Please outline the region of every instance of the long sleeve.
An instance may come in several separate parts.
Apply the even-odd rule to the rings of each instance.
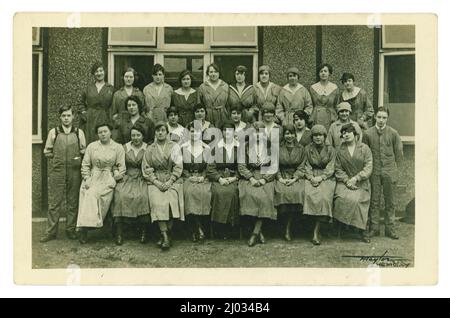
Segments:
[[[116,162],[114,168],[114,176],[117,177],[122,177],[124,176],[126,172],[125,155],[125,151],[122,145],[117,144],[116,155]]]
[[[206,175],[210,181],[216,181],[216,182],[220,179],[220,175],[217,170],[217,167],[215,162],[214,162],[207,164]]]
[[[393,131],[393,144],[395,157],[395,161],[398,163],[400,163],[403,159],[403,145],[400,136],[397,131]]]
[[[304,99],[305,97],[304,104],[304,111],[310,115],[312,114],[313,109],[313,105],[311,96],[309,92],[305,87],[304,89]]]
[[[174,145],[171,151],[171,158],[173,162],[174,165],[172,171],[172,178],[175,181],[181,177],[183,170],[183,160],[182,156],[181,149],[178,144],[174,144]]]
[[[238,171],[240,175],[244,178],[248,180],[252,177],[253,177],[253,173],[248,169],[246,164],[244,163],[240,163],[242,164],[238,164]]]
[[[152,183],[153,184],[156,179],[157,179],[153,169],[152,168],[150,163],[147,158],[147,155],[152,153],[149,152],[150,148],[151,147],[148,147],[143,157],[142,164],[141,169],[142,167],[142,174],[144,179]]]
[[[363,168],[356,176],[357,180],[360,181],[369,179],[373,169],[373,163],[372,154],[370,150],[366,145],[362,150],[364,159],[363,158],[364,163],[364,167]],[[337,173],[336,176],[337,178]]]
[[[281,91],[278,97],[276,107],[275,114],[277,118],[278,118],[280,122],[284,122],[283,121],[285,117],[285,111],[283,103],[284,92],[282,91]]]
[[[305,177],[308,181],[309,180],[313,177],[314,177],[313,172],[312,166],[311,166],[310,162],[306,159],[305,158],[304,167],[304,171]]]
[[[336,157],[336,153],[334,149],[332,147],[331,149],[331,156],[330,160],[327,165],[323,172],[322,176],[325,180],[330,178],[334,175],[335,171]]]
[[[84,154],[86,151],[87,144],[85,135],[83,131],[84,130],[78,129],[78,132],[80,151],[81,154]]]
[[[55,129],[57,128],[54,128],[49,131],[46,142],[43,152],[46,157],[51,157],[53,153],[53,148],[55,140]]]
[[[90,145],[94,145],[92,142],[87,148],[84,156],[82,161],[81,172],[83,179],[90,177],[91,173],[92,164],[92,160],[91,155],[92,157],[92,151],[93,147]]]
[[[345,183],[350,179],[350,178],[342,166],[340,157],[341,156],[337,155],[336,159],[335,176],[338,182],[339,181]]]
[[[272,173],[264,174],[263,177],[264,180],[266,180],[266,182],[270,182],[274,181],[277,175],[278,171],[274,173]]]
[[[300,163],[297,168],[294,174],[294,177],[298,178],[296,179],[301,179],[305,177],[305,166],[304,168],[305,162],[305,152],[303,149],[300,155]]]

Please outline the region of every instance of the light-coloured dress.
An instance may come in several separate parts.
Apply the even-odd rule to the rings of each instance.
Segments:
[[[313,106],[310,94],[306,88],[299,83],[296,88],[292,90],[288,83],[281,90],[278,99],[276,107],[276,115],[282,124],[283,125],[289,124],[293,124],[294,113],[299,110],[304,110],[306,113],[311,114],[313,110]]]
[[[160,121],[167,121],[166,111],[170,106],[173,91],[172,87],[164,82],[160,90],[154,82],[152,82],[144,87],[143,92],[145,99],[146,113],[146,117],[150,118],[154,123],[158,123]]]
[[[365,230],[367,225],[371,194],[370,182],[369,179],[372,172],[372,154],[368,146],[362,143],[358,143],[355,147],[353,155],[350,155],[347,145],[342,145],[337,153],[336,162],[336,174],[337,183],[335,193],[334,210],[333,217],[337,220],[345,224],[351,225],[360,229]],[[355,185],[359,188],[355,190],[349,189],[345,184],[349,179],[355,177],[359,180]]]
[[[81,171],[83,178],[88,178],[82,182],[80,189],[78,217],[77,222],[77,227],[91,227],[98,228],[103,226],[103,221],[110,207],[113,197],[114,190],[116,183],[114,176],[123,176],[126,170],[125,161],[125,152],[123,146],[111,140],[108,145],[103,145],[100,141],[96,141],[89,144],[82,162]],[[88,189],[84,188],[87,184]]]
[[[305,177],[306,179],[305,184],[304,215],[321,216],[332,217],[333,205],[333,200],[336,184],[334,175],[335,171],[335,163],[336,153],[333,147],[329,145],[324,145],[319,148],[316,144],[312,143],[305,148]],[[326,179],[320,183],[319,186],[315,187],[310,183],[311,177],[321,176]]]
[[[336,149],[339,149],[342,143],[341,133],[341,129],[345,124],[352,123],[358,135],[358,140],[362,140],[362,131],[360,125],[356,122],[352,120],[350,120],[343,124],[339,118],[338,120],[331,124],[331,125],[328,132],[326,140],[326,143],[332,146]]]
[[[207,81],[201,84],[198,90],[198,102],[204,106],[207,111],[207,115],[206,119],[215,127],[220,127],[228,118],[228,112],[226,108],[228,98],[229,94],[229,88],[228,84],[221,80],[219,80],[220,82],[216,89]]]
[[[261,109],[262,111],[262,106],[266,103],[270,103],[276,106],[279,94],[280,94],[281,87],[276,84],[272,82],[269,82],[265,90],[264,88],[260,82],[259,82],[254,85],[255,89],[255,97],[256,107],[258,108],[259,112],[258,120],[262,120]]]
[[[184,209],[183,186],[181,177],[183,168],[182,156],[180,148],[178,144],[172,141],[166,140],[165,146],[161,146],[156,142],[148,146],[145,152],[142,164],[142,170],[144,179],[148,182],[148,195],[152,222],[159,221],[167,221],[172,218],[177,219],[184,220]],[[170,188],[164,192],[157,188],[153,183],[157,180],[161,182],[167,182],[171,177],[174,182]]]
[[[149,207],[147,183],[142,176],[142,161],[147,144],[143,143],[139,150],[135,150],[131,145],[131,141],[124,145],[125,155],[126,173],[122,182],[117,183],[114,193],[114,198],[112,206],[113,217],[125,217],[134,218],[145,215],[149,215],[150,211]]]

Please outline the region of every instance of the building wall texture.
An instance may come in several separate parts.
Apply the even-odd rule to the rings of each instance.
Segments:
[[[316,56],[316,26],[269,26],[263,28],[263,60],[261,64],[268,64],[272,67],[271,80],[280,85],[285,85],[287,82],[287,76],[286,72],[289,67],[296,66],[300,71],[300,75],[299,82],[306,87],[309,87],[315,80]]]
[[[343,88],[340,79],[343,72],[349,72],[354,74],[357,86],[364,88],[367,92],[370,99],[373,102],[374,85],[378,85],[378,83],[374,83],[373,79],[374,73],[374,57],[376,53],[374,50],[374,29],[366,26],[322,26],[322,62],[331,64],[334,69],[331,81],[337,84],[342,90]]]
[[[48,112],[47,121],[49,130],[59,124],[58,108],[63,105],[68,105],[77,106],[80,95],[87,83],[94,79],[90,73],[90,68],[94,61],[102,60],[107,48],[103,45],[104,41],[104,34],[103,29],[99,28],[67,29],[69,28],[48,28],[48,66],[46,70],[48,73],[48,83],[43,83],[48,86],[47,107]],[[41,170],[40,153],[42,151],[42,147],[33,147],[33,216],[45,216],[46,211],[41,211],[41,206],[42,196],[47,194],[46,190],[41,188],[41,174],[37,172]],[[47,132],[43,132],[44,138],[46,138]],[[75,124],[79,121],[76,117]],[[48,188],[52,188],[51,183]],[[48,195],[52,195],[51,190]]]

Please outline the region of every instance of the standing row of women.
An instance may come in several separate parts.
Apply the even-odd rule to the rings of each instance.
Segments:
[[[193,108],[200,103],[207,111],[207,119],[214,127],[220,127],[229,116],[232,107],[242,106],[242,122],[250,123],[261,119],[261,110],[264,103],[273,103],[276,107],[276,122],[282,125],[293,124],[293,114],[298,110],[303,110],[310,115],[311,123],[324,125],[327,130],[337,118],[336,107],[340,102],[345,101],[351,105],[351,119],[358,122],[363,129],[372,125],[373,108],[365,91],[354,85],[355,77],[350,73],[343,73],[341,80],[345,88],[342,92],[329,80],[334,70],[330,64],[323,64],[318,69],[319,82],[315,83],[308,89],[299,83],[300,70],[293,66],[286,71],[287,84],[281,87],[269,80],[272,70],[265,64],[259,68],[259,80],[254,86],[246,80],[248,69],[241,65],[235,68],[235,82],[227,84],[222,80],[220,67],[213,63],[206,68],[206,79],[197,90],[192,87],[193,75],[188,69],[179,74],[180,87],[175,90],[165,82],[165,68],[159,64],[154,65],[152,72],[153,81],[141,91],[133,86],[136,73],[132,68],[126,69],[123,75],[124,86],[115,92],[113,86],[105,82],[105,69],[101,63],[95,63],[91,70],[96,82],[89,85],[82,95],[79,107],[82,127],[85,132],[88,144],[97,139],[95,128],[99,123],[111,122],[115,131],[112,136],[119,139],[117,130],[120,126],[129,123],[129,115],[123,101],[134,95],[140,102],[142,109],[141,115],[154,123],[167,120],[167,109],[172,106],[178,108],[179,124],[185,126],[193,120]]]

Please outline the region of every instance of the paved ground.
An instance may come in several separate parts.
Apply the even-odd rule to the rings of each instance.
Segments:
[[[266,236],[268,242],[264,245],[259,244],[252,248],[248,247],[245,239],[216,240],[207,240],[202,243],[191,243],[187,237],[179,237],[174,240],[174,245],[170,251],[163,252],[155,245],[154,240],[144,245],[139,243],[131,227],[127,233],[126,241],[121,247],[115,246],[109,231],[105,229],[90,233],[90,242],[85,245],[66,239],[62,228],[58,239],[44,244],[38,241],[45,229],[45,222],[33,222],[33,268],[65,268],[71,264],[75,264],[83,268],[129,268],[182,267],[366,267],[376,260],[362,260],[358,258],[343,257],[344,255],[381,256],[399,256],[407,259],[399,263],[393,264],[385,259],[376,261],[379,265],[394,266],[413,266],[414,252],[414,225],[399,222],[398,233],[401,238],[397,241],[384,237],[373,238],[370,244],[361,242],[350,232],[339,239],[333,235],[329,237],[324,233],[321,246],[313,246],[310,242],[310,233],[298,233],[293,241],[286,242],[278,237],[280,231],[274,230]]]

